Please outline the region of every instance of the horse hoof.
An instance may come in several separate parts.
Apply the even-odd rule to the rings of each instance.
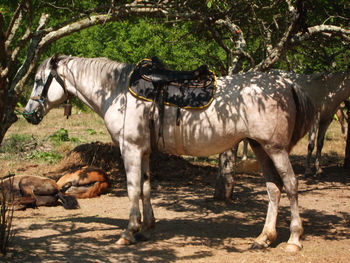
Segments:
[[[124,246],[132,244],[133,243],[129,240],[123,237],[122,237],[117,241],[117,245],[121,245]]]
[[[302,248],[301,246],[294,244],[287,244],[285,248],[283,249],[287,252],[296,253],[294,252],[299,252]]]
[[[250,250],[260,250],[265,248],[266,247],[256,242],[255,242],[251,245]]]

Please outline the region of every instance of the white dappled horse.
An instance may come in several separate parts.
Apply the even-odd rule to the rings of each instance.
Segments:
[[[313,120],[313,106],[308,97],[299,89],[287,82],[279,76],[271,76],[261,73],[247,73],[217,79],[217,88],[214,99],[207,109],[181,109],[181,123],[176,125],[177,107],[165,106],[164,112],[163,135],[164,141],[159,139],[159,148],[164,152],[177,155],[209,156],[230,149],[242,139],[247,138],[258,160],[266,180],[269,202],[265,224],[261,234],[256,239],[251,248],[268,247],[277,238],[276,223],[282,187],[284,187],[290,201],[291,212],[290,237],[287,244],[287,249],[296,250],[301,248],[300,238],[303,230],[298,208],[298,183],[289,159],[289,151],[308,130]],[[54,56],[41,64],[37,71],[33,90],[24,112],[27,120],[37,125],[51,108],[65,101],[70,94],[76,96],[103,118],[112,139],[120,148],[127,177],[127,189],[131,204],[128,227],[118,241],[117,244],[128,244],[136,242],[138,238],[148,238],[155,221],[150,199],[150,182],[149,159],[151,151],[151,135],[149,127],[149,116],[152,106],[151,102],[137,99],[128,90],[128,81],[134,66],[115,62],[102,58],[81,58],[65,56]],[[142,224],[139,202],[141,197],[143,206],[143,217]],[[157,129],[160,121],[156,121]]]
[[[350,97],[350,71],[333,73],[319,73],[308,75],[282,71],[274,70],[269,74],[278,74],[285,78],[289,79],[296,85],[297,85],[307,93],[313,102],[317,112],[315,120],[309,133],[308,144],[308,151],[306,161],[305,174],[311,174],[310,162],[312,153],[315,145],[316,134],[317,132],[316,154],[315,163],[316,173],[321,173],[322,171],[320,164],[321,152],[323,147],[325,134],[332,121],[334,116],[337,111],[340,104],[345,100]]]

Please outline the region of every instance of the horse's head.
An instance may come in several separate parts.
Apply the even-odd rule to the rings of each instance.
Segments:
[[[54,56],[44,61],[39,67],[35,76],[34,87],[32,91],[31,96],[23,112],[25,119],[29,122],[33,124],[39,124],[43,118],[49,111],[50,109],[66,100],[68,96],[64,81],[60,75],[59,70],[59,58],[56,54]],[[63,72],[61,69],[61,73]]]

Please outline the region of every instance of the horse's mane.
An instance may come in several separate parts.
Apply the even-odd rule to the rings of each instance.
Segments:
[[[123,63],[114,61],[104,57],[87,58],[83,57],[79,57],[63,55],[59,55],[57,59],[63,64],[67,64],[71,61],[74,63],[79,63],[79,65],[82,69],[89,70],[93,69],[94,71],[98,70],[101,74],[115,70],[116,68],[120,68],[128,66],[128,64]]]
[[[54,65],[66,65],[70,64],[79,69],[78,72],[80,73],[75,77],[80,78],[86,78],[86,76],[93,76],[97,79],[106,79],[106,75],[109,78],[115,78],[116,82],[120,79],[124,80],[133,69],[134,65],[124,63],[116,62],[107,58],[102,57],[90,58],[78,57],[74,56],[62,55],[55,55],[43,61],[41,65],[39,66],[38,71],[43,70]]]

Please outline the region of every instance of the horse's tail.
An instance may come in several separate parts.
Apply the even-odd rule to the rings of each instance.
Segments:
[[[64,208],[67,209],[78,209],[79,207],[79,205],[77,199],[73,196],[66,195],[58,191],[57,196],[60,200],[62,203]]]
[[[291,150],[293,146],[295,146],[298,141],[308,132],[312,125],[314,121],[316,111],[313,103],[307,94],[301,89],[297,86],[293,85],[292,89],[293,97],[295,102],[296,108],[296,113],[295,124],[290,144],[289,150]]]

